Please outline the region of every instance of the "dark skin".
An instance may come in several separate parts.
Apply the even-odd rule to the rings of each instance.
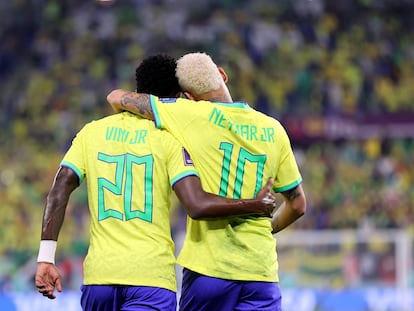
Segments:
[[[275,212],[272,217],[272,233],[276,233],[286,228],[306,213],[306,197],[301,184],[300,184],[295,187],[280,194],[284,197],[284,201]],[[154,120],[153,112],[150,103],[149,94],[131,92],[118,89],[111,92],[107,97],[108,100],[115,112],[128,111],[146,119]],[[214,91],[207,94],[195,97],[191,93],[185,92],[185,96],[190,99],[197,100],[203,99],[208,100],[211,98],[216,98],[222,102],[230,102],[231,100],[228,94],[220,90],[216,92]],[[226,80],[224,74],[222,80]]]
[[[254,214],[260,216],[270,217],[275,205],[275,197],[271,192],[271,187],[273,183],[273,179],[269,179],[264,188],[260,191],[255,199],[238,200],[234,200],[207,193],[202,190],[200,179],[195,176],[189,176],[180,180],[174,184],[173,189],[184,207],[189,216],[195,219],[200,219],[216,217],[224,217],[233,215]],[[65,167],[60,167],[47,197],[44,212],[41,239],[57,241],[60,230],[64,220],[66,208],[70,195],[79,185],[79,180],[77,175],[72,169]],[[55,290],[62,292],[62,283],[61,276],[55,264],[39,261],[35,278],[35,284],[39,292],[44,296],[50,299],[56,299]]]

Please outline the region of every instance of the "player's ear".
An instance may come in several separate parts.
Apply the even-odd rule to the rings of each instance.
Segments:
[[[192,100],[197,100],[195,98],[191,93],[187,92],[183,92],[184,96],[189,99]]]
[[[228,77],[226,73],[222,67],[218,67],[219,72],[222,77],[223,80],[226,84],[228,81]]]

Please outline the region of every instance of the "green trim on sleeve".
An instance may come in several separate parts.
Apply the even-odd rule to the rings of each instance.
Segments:
[[[186,171],[174,177],[171,181],[171,187],[177,182],[182,179],[189,176],[195,176],[199,177],[199,175],[197,171],[193,170],[188,170],[190,171]]]
[[[294,188],[299,185],[302,181],[302,180],[301,176],[300,178],[292,183],[282,187],[278,188],[274,187],[273,190],[278,193],[284,192]]]
[[[162,128],[162,126],[159,114],[156,103],[158,99],[159,98],[153,95],[150,95],[149,100],[150,98],[150,105],[152,109],[154,120],[154,121],[156,128]]]
[[[227,103],[215,102],[211,102],[214,104],[229,107],[235,108],[252,109],[246,102],[237,102]]]
[[[73,164],[69,162],[65,161],[62,161],[60,165],[61,166],[67,167],[73,170],[78,176],[79,180],[79,184],[81,184],[84,178],[84,176],[80,170]]]

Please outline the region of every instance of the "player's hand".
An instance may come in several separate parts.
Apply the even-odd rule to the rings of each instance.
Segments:
[[[61,276],[56,266],[51,263],[39,262],[38,265],[35,278],[35,285],[39,292],[44,296],[50,299],[55,299],[56,297],[54,292],[56,288],[57,292],[62,292],[62,281]]]
[[[262,205],[264,215],[270,217],[272,216],[272,213],[276,205],[276,199],[275,194],[271,191],[274,180],[273,178],[269,178],[268,182],[266,184],[257,195],[256,199],[260,200],[260,201]]]
[[[126,94],[125,93],[125,91],[121,90],[117,89],[119,90],[114,90],[110,93],[107,96],[107,100],[111,106],[115,113],[119,113],[123,111],[125,111],[124,110],[120,102],[121,102],[122,95]]]

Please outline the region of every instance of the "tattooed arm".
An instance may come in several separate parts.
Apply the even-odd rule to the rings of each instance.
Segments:
[[[286,228],[287,227],[299,218],[305,214],[306,210],[306,198],[302,186],[298,184],[298,186],[288,191],[282,193],[285,200],[276,211],[273,215],[272,220],[272,224],[273,232],[271,233],[276,233]]]
[[[147,94],[126,91],[119,89],[113,91],[107,96],[107,100],[111,105],[113,109],[117,112],[128,111],[141,117],[147,119],[154,120],[152,109],[150,103],[149,95]]]

